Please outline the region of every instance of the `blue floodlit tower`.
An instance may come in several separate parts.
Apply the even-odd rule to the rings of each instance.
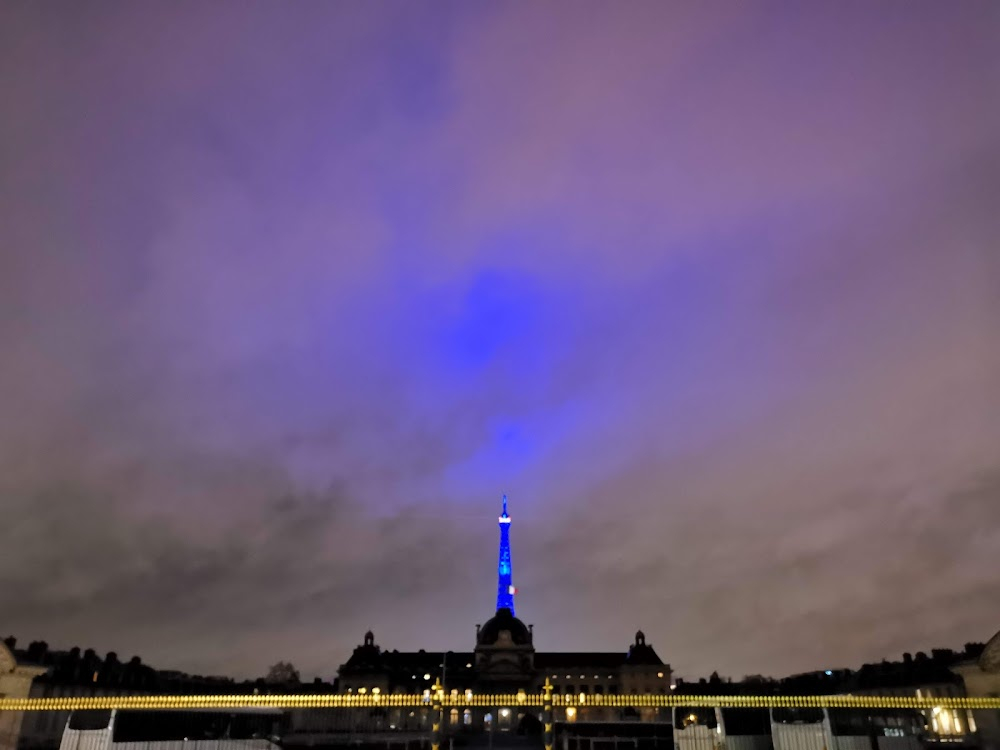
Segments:
[[[514,595],[516,590],[512,583],[512,572],[509,534],[511,519],[507,511],[507,496],[503,494],[503,511],[499,519],[500,538],[498,570],[497,610],[508,608],[513,616],[514,613]]]

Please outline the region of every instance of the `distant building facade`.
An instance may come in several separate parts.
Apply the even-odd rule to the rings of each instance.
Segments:
[[[45,672],[44,668],[19,663],[12,649],[5,643],[0,643],[0,698],[24,698],[29,697],[33,680]],[[0,713],[0,750],[16,750],[25,712],[5,711]]]
[[[102,658],[92,649],[73,648],[67,651],[54,651],[43,641],[32,642],[27,649],[19,650],[13,637],[7,637],[0,645],[0,697],[60,698],[71,697],[182,694],[232,694],[275,691],[259,680],[254,682],[237,682],[229,678],[193,675],[175,671],[157,670],[143,663],[138,656],[122,662],[113,651]],[[70,711],[35,711],[19,713],[0,712],[0,750],[53,750],[59,746],[63,730],[70,715]],[[302,687],[310,692],[322,692],[333,687],[322,683]],[[13,674],[8,668],[11,663],[18,665]]]
[[[1000,632],[997,632],[986,644],[978,658],[965,660],[954,667],[954,671],[962,677],[967,694],[971,697],[1000,697]],[[1000,750],[1000,711],[995,710],[971,711],[975,719],[984,750]]]

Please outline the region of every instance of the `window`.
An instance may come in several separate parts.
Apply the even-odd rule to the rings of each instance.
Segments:
[[[457,708],[452,708],[450,712],[450,725],[457,725],[459,718],[459,712]]]
[[[470,726],[472,722],[472,713],[470,709],[465,709],[463,716],[463,722],[465,726]]]
[[[602,695],[604,691],[604,689],[602,685],[595,685],[594,690],[595,694]]]

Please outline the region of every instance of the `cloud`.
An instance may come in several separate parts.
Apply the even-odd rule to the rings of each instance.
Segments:
[[[0,405],[0,598],[18,603],[5,622],[20,638],[138,653],[157,666],[257,675],[279,658],[328,677],[369,627],[386,647],[465,649],[492,607],[496,498],[511,494],[519,610],[546,649],[624,649],[638,626],[682,674],[788,672],[984,638],[996,630],[989,577],[1000,439],[1000,369],[996,193],[1000,183],[994,6],[987,3],[795,9],[580,6],[574,14],[541,8],[441,6],[433,14],[311,6],[79,8],[54,16],[38,6],[0,9],[0,85],[11,94],[0,132]]]

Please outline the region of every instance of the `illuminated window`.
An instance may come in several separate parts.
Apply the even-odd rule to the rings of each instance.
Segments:
[[[577,715],[577,709],[571,706],[566,708],[566,718],[567,722],[575,722]]]
[[[450,723],[457,726],[459,718],[459,712],[457,708],[452,708],[450,712]]]
[[[465,709],[463,716],[463,722],[465,726],[470,726],[472,722],[472,713],[470,709]]]

